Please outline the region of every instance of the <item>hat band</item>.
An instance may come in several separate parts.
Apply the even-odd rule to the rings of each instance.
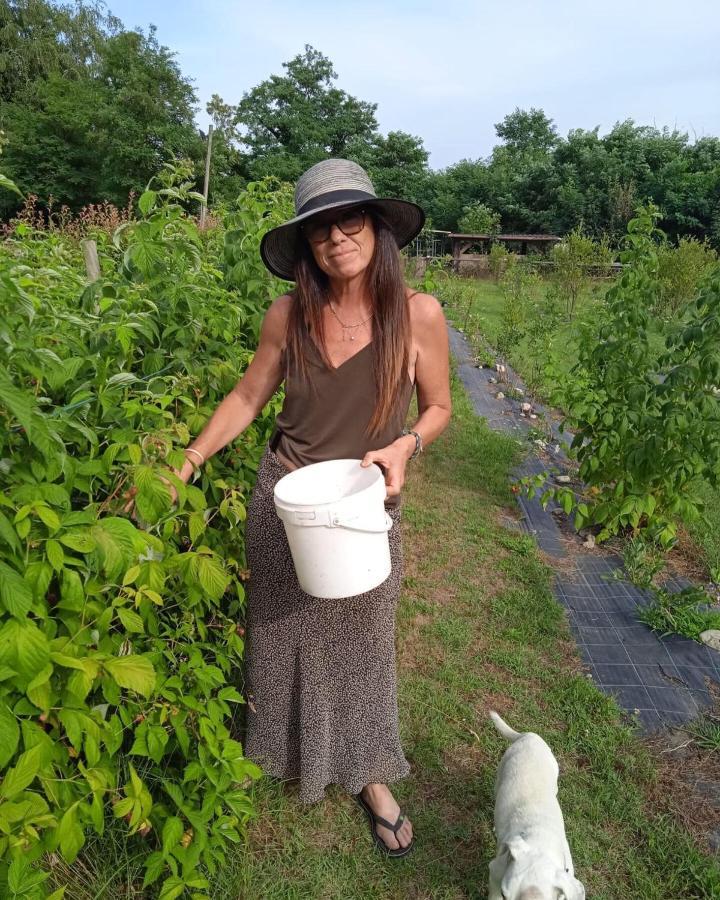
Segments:
[[[374,194],[356,189],[343,189],[324,193],[310,199],[297,211],[296,216],[300,216],[319,208],[334,205],[339,205],[343,203],[360,202],[364,200],[376,200],[377,198]]]

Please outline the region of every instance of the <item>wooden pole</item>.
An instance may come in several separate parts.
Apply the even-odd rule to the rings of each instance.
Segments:
[[[206,156],[204,183],[203,193],[204,201],[201,205],[200,222],[200,227],[203,228],[205,223],[207,207],[209,187],[210,167],[213,127],[210,123],[208,133],[208,140]]]
[[[101,272],[98,255],[96,242],[94,240],[86,239],[81,241],[81,246],[84,258],[88,279],[92,282],[99,280],[101,276]]]

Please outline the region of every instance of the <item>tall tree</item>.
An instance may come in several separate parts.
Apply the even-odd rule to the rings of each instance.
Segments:
[[[200,159],[203,150],[193,119],[195,95],[191,85],[182,75],[171,51],[158,43],[154,27],[147,33],[123,30],[118,20],[102,15],[99,6],[56,7],[44,0],[2,0],[2,32],[10,36],[11,79],[0,99],[0,126],[5,130],[9,143],[4,160],[5,171],[26,191],[76,207],[105,199],[124,204],[130,189],[140,190],[168,157],[174,154]],[[0,212],[8,213],[13,209],[7,197],[0,197]]]
[[[337,75],[330,60],[310,45],[306,45],[304,52],[283,65],[286,75],[273,75],[244,95],[237,107],[235,119],[242,145],[248,153],[250,174],[255,178],[267,175],[274,175],[284,180],[293,181],[308,167],[326,157],[344,157],[350,143],[356,139],[372,140],[378,127],[375,116],[376,105],[356,99],[334,85]]]
[[[378,134],[370,138],[358,137],[349,143],[345,153],[347,157],[356,161],[366,169],[379,196],[393,196],[417,202],[425,194],[425,184],[428,174],[428,153],[421,138],[399,131],[390,131],[386,137]]]

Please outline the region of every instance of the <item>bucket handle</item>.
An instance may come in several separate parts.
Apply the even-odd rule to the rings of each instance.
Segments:
[[[337,511],[327,510],[325,517],[317,511],[303,511],[295,510],[293,516],[294,524],[306,527],[311,526],[341,527],[346,529],[370,533],[379,533],[391,530],[394,522],[387,512],[384,513],[384,521],[382,525],[363,520],[361,515],[348,517]]]

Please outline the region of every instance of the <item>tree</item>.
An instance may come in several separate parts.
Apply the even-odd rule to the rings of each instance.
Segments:
[[[559,141],[554,124],[541,109],[532,108],[527,111],[517,109],[495,125],[496,133],[503,143],[495,147],[488,168],[490,205],[499,212],[506,229],[513,230],[552,231],[552,224],[547,213],[546,186],[552,170],[553,152]]]
[[[235,124],[240,126],[239,138],[248,155],[248,168],[253,179],[273,174],[283,180],[295,181],[304,170],[324,158],[345,156],[349,145],[357,139],[371,140],[376,134],[375,104],[360,101],[334,86],[337,75],[330,60],[307,44],[304,52],[283,65],[286,75],[273,75],[245,94],[236,109]]]
[[[553,150],[559,141],[555,125],[545,114],[543,110],[532,107],[527,111],[516,108],[514,112],[506,116],[502,122],[495,124],[496,135],[503,141],[505,147],[514,155],[521,154],[529,156],[545,156]]]
[[[357,137],[350,142],[345,155],[362,165],[371,177],[378,196],[393,196],[417,202],[422,197],[428,175],[428,153],[425,149],[421,138],[399,131],[390,131],[386,137],[375,135],[371,138]]]
[[[170,156],[177,155],[201,160],[203,147],[193,121],[195,95],[191,84],[183,77],[171,51],[158,43],[154,27],[146,35],[139,31],[124,31],[116,19],[102,17],[97,7],[55,7],[43,0],[18,0],[2,7],[3,29],[13,46],[11,87],[0,97],[0,116],[9,141],[5,161],[6,171],[26,193],[35,193],[45,200],[50,196],[75,208],[106,199],[122,205],[131,189],[140,190]],[[0,199],[0,212],[9,213],[15,208],[5,196]],[[33,45],[36,33],[42,48],[42,58]]]
[[[495,234],[499,232],[500,228],[500,216],[489,207],[478,201],[476,201],[463,208],[463,213],[458,222],[458,228],[461,233],[470,234]]]
[[[465,206],[475,201],[487,203],[489,195],[488,170],[486,163],[482,160],[472,160],[464,159],[442,171],[433,173],[425,182],[425,195],[421,200],[421,204],[426,210],[438,229],[456,231]]]

